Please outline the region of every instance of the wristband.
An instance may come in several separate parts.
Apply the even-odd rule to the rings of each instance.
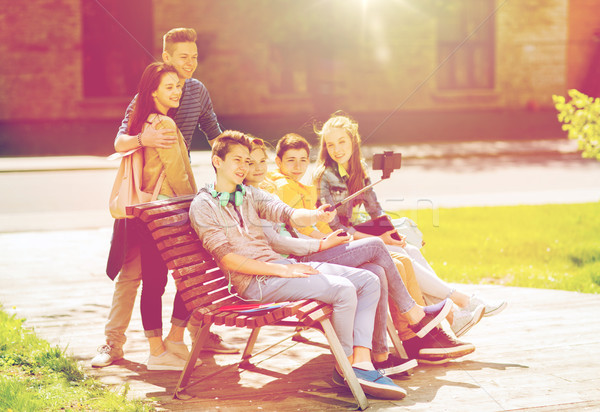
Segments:
[[[141,136],[141,132],[137,135],[137,139],[139,147],[144,147],[142,143]]]

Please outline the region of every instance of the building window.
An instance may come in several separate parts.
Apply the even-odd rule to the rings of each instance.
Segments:
[[[437,74],[437,85],[439,91],[450,91],[480,89],[493,89],[495,81],[495,33],[494,0],[462,0],[447,5],[439,15],[437,37],[438,62],[441,66]]]
[[[276,94],[302,94],[307,92],[307,62],[305,50],[299,47],[291,47],[288,45],[278,45],[271,45],[270,52],[270,73],[269,78],[270,92]]]
[[[133,96],[142,73],[145,67],[154,60],[153,51],[152,0],[104,0],[100,1],[82,0],[83,60],[84,98]]]

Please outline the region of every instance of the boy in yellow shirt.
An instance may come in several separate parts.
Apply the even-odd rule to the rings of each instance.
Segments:
[[[313,210],[316,209],[317,197],[317,191],[315,186],[302,184],[300,180],[304,175],[310,162],[309,157],[310,147],[307,141],[300,135],[293,133],[288,133],[277,142],[275,163],[276,161],[277,169],[268,173],[267,178],[272,182],[275,189],[274,193],[285,203],[294,208],[300,209],[301,208]],[[323,238],[332,231],[328,224],[324,222],[320,222],[313,226],[295,228],[301,233],[307,236],[319,239]]]

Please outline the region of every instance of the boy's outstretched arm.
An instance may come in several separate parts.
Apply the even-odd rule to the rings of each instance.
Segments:
[[[325,210],[331,205],[327,204],[323,204],[317,210],[301,209],[294,209],[289,221],[296,227],[302,227],[315,225],[318,222],[323,222],[327,223],[334,219],[336,214],[336,210],[330,211]]]

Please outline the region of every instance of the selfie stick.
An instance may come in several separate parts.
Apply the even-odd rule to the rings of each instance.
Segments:
[[[336,209],[342,205],[353,199],[382,181],[385,179],[389,178],[389,174],[387,177],[383,177],[378,181],[366,186],[358,191],[347,197],[341,201],[332,206],[330,206],[325,210],[328,212],[332,211]]]
[[[347,197],[333,206],[329,206],[326,210],[327,212],[332,211],[358,196],[367,190],[384,180],[383,177],[382,179],[367,186]]]

